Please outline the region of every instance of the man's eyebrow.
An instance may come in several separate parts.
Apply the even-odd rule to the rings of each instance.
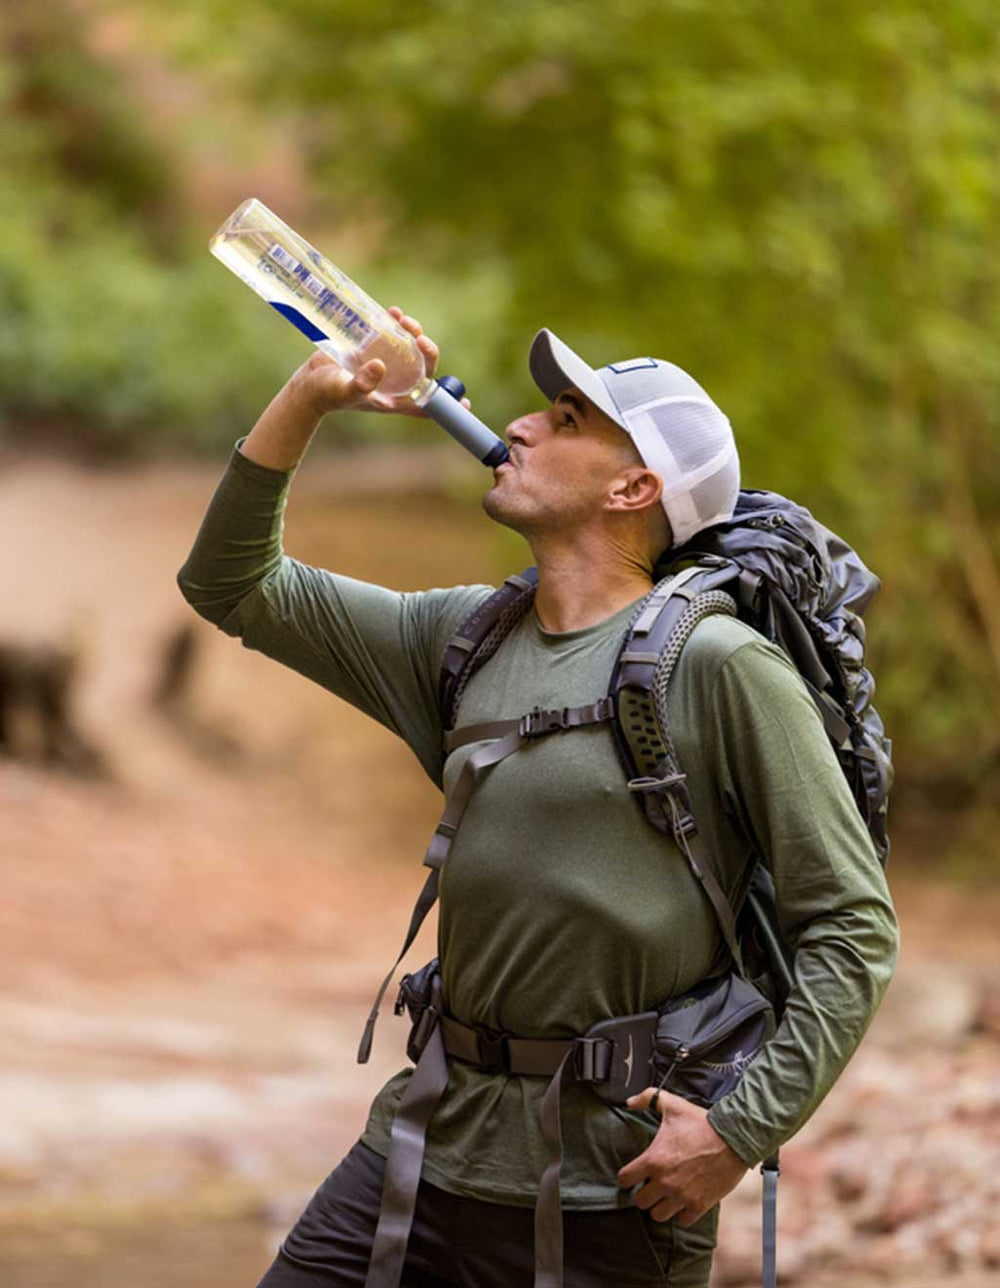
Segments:
[[[587,412],[584,404],[576,395],[565,392],[557,396],[556,403],[566,402],[570,404],[583,420],[587,420]]]

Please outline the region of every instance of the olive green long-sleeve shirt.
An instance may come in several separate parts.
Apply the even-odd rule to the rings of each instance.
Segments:
[[[833,1085],[866,1030],[891,977],[899,932],[882,870],[805,686],[783,654],[734,618],[710,617],[699,624],[684,650],[668,697],[672,734],[689,783],[702,838],[735,895],[743,887],[756,851],[774,876],[781,927],[795,952],[795,982],[781,1026],[734,1091],[710,1110],[709,1122],[749,1166],[764,1159],[804,1123]],[[562,1037],[581,1032],[600,1019],[646,1010],[693,985],[725,957],[712,910],[673,844],[650,827],[626,785],[607,724],[539,739],[485,774],[473,795],[441,878],[439,945],[448,1007],[459,1020],[525,1036]],[[406,740],[434,782],[448,791],[474,747],[457,748],[442,765],[436,690],[443,649],[460,620],[494,588],[483,584],[403,594],[305,565],[282,553],[282,517],[292,474],[263,468],[235,451],[178,581],[186,598],[204,617],[371,715]],[[536,1114],[547,1079],[491,1075],[452,1060],[447,1090],[429,1129],[423,1176],[447,1191],[497,1202],[531,1205],[545,1161]],[[616,653],[634,604],[603,621],[574,632],[547,632],[532,609],[465,690],[458,723],[515,717],[530,709],[585,704],[606,693]],[[652,1128],[638,1115],[620,1117],[579,1084],[563,1096],[563,1202],[569,1208],[613,1207],[632,1201],[616,1184],[616,1171],[648,1144]],[[411,1070],[404,1069],[375,1098],[363,1140],[385,1155],[392,1115]],[[413,836],[415,862],[428,838]]]

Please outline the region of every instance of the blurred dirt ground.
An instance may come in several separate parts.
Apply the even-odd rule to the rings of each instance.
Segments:
[[[372,1065],[359,1070],[353,1055],[367,1005],[398,945],[420,877],[420,854],[438,813],[438,796],[402,743],[336,699],[194,619],[173,583],[222,465],[143,465],[101,472],[52,461],[6,460],[0,479],[0,540],[9,554],[0,606],[0,642],[70,643],[82,659],[75,720],[107,757],[108,777],[89,779],[22,760],[0,761],[3,879],[0,1005],[0,1279],[7,1288],[251,1287],[312,1190],[358,1135],[374,1090],[402,1061],[402,1021],[384,1015]],[[905,878],[907,854],[894,852],[891,880],[903,924],[902,960],[885,1005],[845,1077],[783,1157],[779,1202],[779,1279],[786,1284],[983,1285],[1000,1281],[1000,994],[997,976],[998,893]],[[505,569],[489,521],[453,498],[470,484],[448,447],[441,456],[313,457],[300,472],[290,509],[285,545],[299,557],[402,589],[496,579]],[[715,1283],[720,1286],[759,1282],[759,1176],[752,1172],[724,1205]],[[169,711],[153,704],[165,640],[185,622],[194,622],[196,647],[190,693]],[[428,926],[410,959],[434,944]]]

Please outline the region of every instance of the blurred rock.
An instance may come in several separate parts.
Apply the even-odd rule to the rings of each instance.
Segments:
[[[913,962],[902,960],[898,965],[881,1007],[872,1025],[868,1040],[897,1051],[928,1045],[937,1049],[958,1044],[968,1036],[978,1021],[981,1003],[976,980],[961,967],[943,962],[919,960]]]
[[[979,1256],[984,1267],[990,1268],[995,1267],[1000,1268],[1000,1219],[992,1218],[990,1223],[979,1234]]]
[[[1000,1042],[1000,983],[987,982],[982,985],[972,1024],[973,1031]]]
[[[859,1228],[875,1232],[891,1232],[925,1214],[935,1203],[937,1199],[934,1185],[928,1177],[918,1175],[903,1179],[893,1186],[885,1200],[872,1215],[865,1219]]]

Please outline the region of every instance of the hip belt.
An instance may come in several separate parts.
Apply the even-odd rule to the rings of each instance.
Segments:
[[[539,1108],[539,1126],[548,1156],[535,1207],[535,1288],[563,1288],[563,1231],[559,1185],[563,1149],[560,1108],[562,1090],[571,1082],[583,1082],[606,1103],[619,1104],[653,1084],[707,1106],[735,1087],[745,1068],[773,1030],[774,1020],[768,999],[735,974],[708,980],[657,1010],[599,1021],[581,1035],[562,1039],[523,1038],[467,1025],[446,1013],[437,959],[412,975],[404,976],[395,1012],[408,1011],[413,1022],[406,1051],[417,1067],[402,1094],[392,1126],[381,1207],[365,1288],[398,1288],[413,1219],[429,1121],[447,1086],[449,1056],[496,1074],[550,1078]],[[773,1280],[773,1236],[776,1199],[777,1155],[764,1164],[765,1285]]]

